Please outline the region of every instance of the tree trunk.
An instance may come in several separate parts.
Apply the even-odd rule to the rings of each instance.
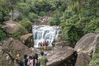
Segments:
[[[83,0],[79,0],[78,2],[79,6],[79,11],[81,9],[82,1]]]

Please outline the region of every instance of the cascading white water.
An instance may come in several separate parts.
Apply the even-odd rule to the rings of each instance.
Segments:
[[[34,40],[34,47],[37,48],[39,47],[39,43],[42,42],[48,41],[48,46],[52,46],[52,42],[55,41],[53,40],[58,38],[58,35],[60,31],[58,26],[54,26],[42,25],[36,26],[38,25],[33,25],[32,32],[33,32]]]

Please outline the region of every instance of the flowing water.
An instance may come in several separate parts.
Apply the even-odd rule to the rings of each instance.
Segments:
[[[58,37],[59,32],[60,33],[59,27],[57,26],[52,26],[44,25],[40,25],[36,26],[38,25],[33,25],[32,32],[33,32],[34,40],[34,46],[35,48],[39,48],[39,43],[42,42],[48,41],[48,46],[52,46],[52,44],[55,38],[56,40]]]

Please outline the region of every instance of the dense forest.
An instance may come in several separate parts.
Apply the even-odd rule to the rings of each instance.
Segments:
[[[41,17],[45,15],[50,11],[53,12],[50,19],[49,18],[48,24],[52,26],[55,25],[60,26],[63,34],[64,35],[64,39],[70,44],[70,46],[74,47],[75,43],[84,35],[88,33],[94,33],[98,34],[99,32],[99,0],[0,0],[0,40],[5,40],[9,37],[7,33],[3,31],[2,26],[5,22],[10,20],[15,21],[21,24],[23,26],[18,26],[19,30],[13,33],[12,36],[12,37],[19,38],[20,36],[25,34],[31,32],[31,28],[32,24],[34,24],[35,19],[38,19],[39,21],[39,17]],[[97,51],[93,56],[94,60],[91,61],[91,64],[95,66],[98,66],[99,64],[99,55]],[[14,16],[14,14],[15,13],[19,16]],[[24,31],[20,31],[21,28]]]

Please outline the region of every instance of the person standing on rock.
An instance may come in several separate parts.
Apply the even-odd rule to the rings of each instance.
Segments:
[[[40,66],[38,63],[38,54],[34,54],[36,55],[32,56],[33,62],[33,66]]]
[[[23,66],[28,66],[28,62],[27,55],[25,53],[24,58]]]
[[[48,42],[49,41],[46,41],[42,44],[44,44],[43,47],[44,45],[44,50],[47,50]]]
[[[40,64],[38,62],[38,54],[36,53],[34,57],[35,59],[35,66],[40,66]]]
[[[44,52],[39,53],[41,54],[41,57],[38,58],[38,63],[40,63],[40,66],[46,66],[46,64],[48,61],[44,54]]]
[[[43,47],[43,44],[44,43],[40,42],[39,45],[42,51]]]
[[[33,61],[32,56],[29,56],[28,63],[29,66],[33,66]]]

